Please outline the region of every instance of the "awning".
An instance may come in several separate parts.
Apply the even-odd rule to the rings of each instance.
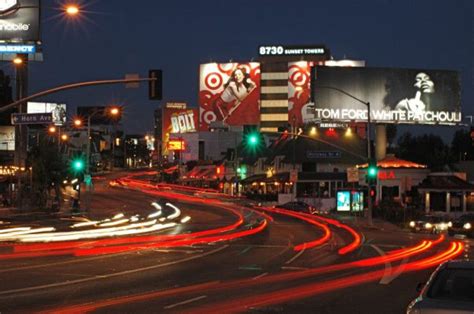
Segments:
[[[427,168],[427,166],[422,164],[418,164],[414,162],[409,161],[397,158],[392,154],[389,154],[383,159],[377,162],[377,167],[380,168]],[[367,168],[368,164],[366,163],[361,165],[357,165],[357,168]]]
[[[266,174],[255,174],[257,175],[253,175],[241,180],[240,179],[240,183],[245,184],[250,184],[257,181],[261,181],[265,179],[266,178]]]
[[[474,185],[454,175],[430,175],[424,179],[418,187],[418,191],[423,192],[474,192]]]

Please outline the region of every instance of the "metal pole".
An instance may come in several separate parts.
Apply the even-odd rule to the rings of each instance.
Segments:
[[[19,208],[22,209],[23,205],[21,193],[22,187],[22,175],[21,168],[26,166],[26,161],[25,163],[26,155],[27,129],[26,125],[20,125],[16,127],[16,132],[17,132],[15,136],[18,140],[15,142],[19,145],[15,149],[16,164],[19,168],[18,175],[17,200]],[[22,54],[18,54],[17,57],[21,58],[23,62],[15,67],[16,73],[16,95],[17,101],[26,97],[28,88],[28,55]],[[26,112],[24,102],[19,107],[18,113],[22,113]],[[5,106],[0,109],[6,110],[8,109],[3,109],[8,106]]]
[[[371,111],[370,102],[366,102],[368,112],[367,127],[367,173],[368,171],[371,160],[372,155],[371,150],[371,138],[370,133],[371,135]],[[371,187],[370,183],[368,181],[368,194],[367,192],[368,198],[368,208],[367,217],[368,223],[371,227],[373,224],[372,215],[373,210],[373,206],[372,199],[370,195],[370,191]]]
[[[91,116],[95,113],[92,113],[88,115],[87,124],[87,139],[86,160],[86,174],[87,178],[86,183],[86,212],[88,213],[90,209],[90,186],[88,181],[90,174],[90,161],[91,131]]]

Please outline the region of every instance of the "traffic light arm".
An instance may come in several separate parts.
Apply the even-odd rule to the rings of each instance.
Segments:
[[[27,97],[18,100],[8,105],[4,106],[0,108],[0,113],[6,111],[19,105],[43,96],[55,93],[66,90],[84,87],[90,86],[103,85],[117,84],[124,83],[132,83],[148,81],[156,81],[158,78],[133,78],[129,79],[118,79],[106,80],[88,81],[69,84],[60,86],[43,91],[37,93]]]

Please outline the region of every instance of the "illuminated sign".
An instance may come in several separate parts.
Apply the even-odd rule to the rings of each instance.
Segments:
[[[395,172],[393,171],[379,171],[378,174],[378,179],[381,180],[386,180],[395,179]]]
[[[370,115],[372,122],[387,123],[401,123],[438,124],[453,125],[462,122],[459,75],[456,71],[438,70],[387,68],[345,67],[335,67],[317,66],[313,71],[311,87],[315,105],[313,110],[315,121],[322,120],[333,122],[349,121],[360,122],[366,122],[368,118],[368,111],[365,103],[370,103]]]
[[[168,102],[165,104],[165,108],[170,109],[185,109],[187,108],[187,104],[186,103],[176,102]]]
[[[36,52],[36,48],[35,45],[0,45],[0,53],[10,53],[14,54],[18,53],[27,54],[32,54]]]
[[[181,133],[196,132],[195,118],[195,114],[193,110],[187,110],[189,111],[174,113],[171,117],[171,124],[172,128],[171,133]]]
[[[260,56],[281,56],[304,55],[325,55],[327,52],[326,48],[321,46],[298,47],[294,46],[270,45],[268,46],[261,46],[258,48]]]
[[[170,151],[184,151],[185,149],[185,144],[184,140],[183,140],[171,139],[173,140],[169,140],[167,144],[167,149]]]
[[[5,41],[13,41],[18,43],[25,42],[36,41],[40,40],[40,0],[0,0],[0,40]]]
[[[67,113],[66,115],[66,104],[51,103],[39,102],[27,102],[27,114],[42,113],[52,113],[52,122],[56,125],[64,125],[66,122]]]
[[[1,0],[0,3],[0,13],[5,13],[10,10],[17,6],[18,2],[17,0]]]

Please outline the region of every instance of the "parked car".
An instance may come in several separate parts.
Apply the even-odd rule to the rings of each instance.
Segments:
[[[442,232],[447,231],[450,224],[450,220],[449,217],[445,216],[426,215],[416,220],[409,221],[409,227],[412,232],[427,232],[435,234]]]
[[[474,237],[474,214],[467,214],[461,216],[450,224],[448,230],[448,234],[451,236],[458,234],[461,235],[465,235],[472,238]]]
[[[282,205],[278,205],[277,207],[289,210],[306,213],[312,214],[316,213],[316,209],[312,206],[306,203],[299,201],[292,201],[294,202],[289,202]]]
[[[426,284],[419,284],[418,290],[421,291],[420,295],[410,303],[407,309],[407,314],[432,313],[442,314],[445,313],[474,313],[474,261],[449,261],[442,264],[435,270]]]

